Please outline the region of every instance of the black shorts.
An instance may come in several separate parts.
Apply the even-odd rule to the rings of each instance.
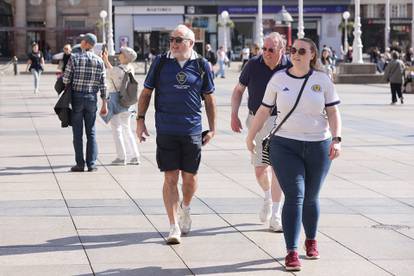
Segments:
[[[158,167],[162,172],[174,170],[181,170],[189,173],[196,174],[198,170],[201,158],[201,151],[202,141],[201,134],[197,135],[189,135],[185,136],[161,134],[158,134],[156,138],[157,147],[156,156]]]

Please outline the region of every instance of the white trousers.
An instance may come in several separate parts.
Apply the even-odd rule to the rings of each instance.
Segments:
[[[110,121],[117,154],[117,158],[124,160],[129,160],[135,157],[139,159],[140,155],[136,141],[130,126],[131,116],[131,112],[122,112],[112,116]]]

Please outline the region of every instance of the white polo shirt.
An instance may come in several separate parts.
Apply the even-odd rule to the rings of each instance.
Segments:
[[[328,75],[324,72],[316,71],[312,70],[297,107],[291,115],[278,131],[275,136],[283,137],[303,141],[322,141],[331,137],[325,107],[336,105],[341,103],[334,86]],[[276,124],[280,124],[282,120],[290,111],[294,105],[305,77],[296,77],[290,74],[286,68],[275,73],[268,83],[262,103],[265,107],[273,107],[276,103],[278,114]]]

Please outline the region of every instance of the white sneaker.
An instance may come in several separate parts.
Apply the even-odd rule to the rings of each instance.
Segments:
[[[190,232],[191,228],[192,221],[190,215],[190,207],[183,208],[181,202],[179,209],[180,207],[179,222],[180,229],[182,233],[183,234],[187,234]]]
[[[139,159],[140,158],[135,157],[129,160],[131,161],[128,161],[128,164],[131,165],[139,165],[141,163]]]
[[[181,242],[181,233],[180,228],[176,225],[171,225],[169,235],[167,239],[167,244],[180,244]]]
[[[264,223],[270,220],[272,212],[272,207],[273,203],[272,200],[264,200],[262,208],[259,214],[260,220],[260,221]]]
[[[283,229],[280,217],[272,216],[270,220],[269,227],[270,231],[277,232],[283,232]]]
[[[121,165],[125,166],[126,165],[126,161],[119,158],[117,158],[111,162],[111,165]]]

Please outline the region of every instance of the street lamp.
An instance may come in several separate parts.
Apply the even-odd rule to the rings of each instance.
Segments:
[[[105,20],[107,16],[107,12],[105,10],[101,10],[99,16],[101,17],[102,21],[102,41],[105,45],[106,43],[106,35],[105,24]]]
[[[303,13],[303,0],[299,0],[298,7],[298,14],[299,18],[298,27],[298,31],[297,36],[299,39],[304,38],[304,30]]]
[[[221,17],[224,27],[224,44],[223,46],[226,52],[227,52],[227,24],[229,20],[229,13],[225,10],[221,12]]]
[[[360,0],[355,0],[355,7],[354,34],[353,48],[352,59],[352,63],[357,64],[361,64],[363,63],[362,52],[363,45],[362,44],[361,36],[362,32],[361,29],[360,8]]]
[[[112,25],[113,27],[112,16],[112,0],[108,0],[108,44],[107,42],[108,50],[108,54],[112,56],[115,55],[114,43],[113,38],[113,30]]]
[[[257,43],[261,49],[263,46],[263,35],[264,37],[263,30],[263,4],[262,0],[258,0],[258,8],[257,27]]]
[[[385,13],[386,18],[385,29],[385,40],[384,42],[385,46],[384,50],[389,47],[390,37],[390,0],[386,0]]]
[[[276,22],[285,23],[287,27],[287,45],[291,47],[292,41],[291,22],[293,22],[293,19],[290,13],[286,10],[285,6],[282,6],[282,10],[277,13],[275,19],[276,17]]]
[[[348,39],[348,28],[347,30],[348,24],[348,20],[350,16],[350,12],[348,11],[344,11],[346,12],[343,12],[342,16],[344,20],[344,49],[345,53],[347,53],[349,48]]]

